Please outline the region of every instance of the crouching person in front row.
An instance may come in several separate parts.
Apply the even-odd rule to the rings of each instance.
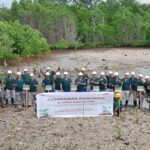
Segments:
[[[116,92],[114,96],[114,115],[115,115],[119,116],[121,111],[121,104],[120,106],[121,99],[121,93],[117,92]]]
[[[28,82],[27,81],[27,85],[29,85],[29,92],[28,105],[30,108],[32,105],[32,101],[36,100],[35,99],[36,94],[37,90],[37,87],[38,83],[36,79],[35,78],[34,74],[32,72],[30,75],[30,78]]]
[[[15,80],[15,101],[14,102],[16,109],[19,105],[19,107],[23,105],[24,94],[23,93],[23,87],[24,81],[22,77],[21,76],[21,72],[17,72],[17,78]]]

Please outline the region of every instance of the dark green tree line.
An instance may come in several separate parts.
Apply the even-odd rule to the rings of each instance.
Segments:
[[[49,43],[50,48],[78,48],[88,46],[95,47],[103,45],[107,46],[108,45],[117,46],[129,45],[133,46],[140,45],[138,46],[150,45],[150,5],[146,4],[140,4],[135,0],[105,0],[107,1],[99,0],[22,0],[18,1],[14,0],[10,9],[5,7],[0,8],[0,19],[1,23],[11,25],[16,23],[16,21],[20,23],[19,27],[24,29],[26,27],[23,25],[29,25],[31,27],[29,32],[36,32],[38,31],[42,34],[37,36],[41,36],[47,39],[39,38],[39,43],[41,41],[45,43],[47,51],[47,46],[46,41]],[[25,55],[29,53],[38,53],[43,51],[43,47],[40,49],[40,44],[32,48],[32,40],[23,41],[25,45],[20,46],[18,39],[14,36],[16,32],[20,32],[18,28],[13,27],[11,37],[9,32],[7,32],[0,35],[0,39],[5,39],[6,41],[0,42],[1,50],[3,45],[7,40],[10,41],[8,45],[10,51],[20,55]],[[22,36],[26,39],[31,35],[19,33],[21,34],[17,36]],[[30,49],[26,41],[30,42],[31,46]],[[39,47],[40,50],[35,49]],[[36,29],[36,31],[31,29]]]

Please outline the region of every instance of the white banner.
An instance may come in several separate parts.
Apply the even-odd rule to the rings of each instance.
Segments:
[[[43,93],[37,94],[36,98],[37,100],[37,116],[38,118],[46,116],[53,117],[92,117],[102,115],[112,116],[113,114],[113,101],[114,93],[112,92],[59,92],[55,93]]]

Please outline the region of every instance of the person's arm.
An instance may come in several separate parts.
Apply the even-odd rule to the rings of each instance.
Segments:
[[[63,92],[63,89],[62,85],[63,83],[63,79],[61,79],[60,86],[60,91]]]
[[[40,69],[41,74],[44,76],[45,76],[45,72],[42,71],[44,70]]]

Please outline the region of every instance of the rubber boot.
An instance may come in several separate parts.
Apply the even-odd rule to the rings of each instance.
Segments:
[[[14,105],[14,98],[11,98],[11,104]]]
[[[125,101],[125,106],[129,105],[128,104],[128,100]]]
[[[120,110],[118,109],[115,111],[117,112],[117,116],[121,115],[120,114]]]
[[[137,101],[135,99],[134,101],[134,105],[136,108],[137,104]]]
[[[8,99],[5,99],[6,103],[6,106],[8,106]]]

